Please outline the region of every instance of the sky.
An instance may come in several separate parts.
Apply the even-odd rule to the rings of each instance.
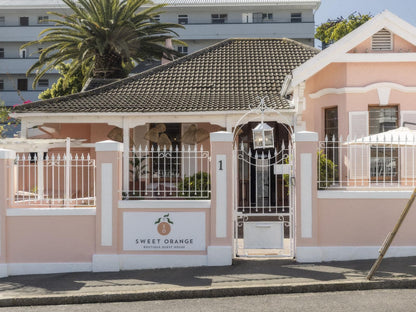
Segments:
[[[386,9],[413,25],[416,26],[416,0],[322,0],[320,8],[316,11],[315,18],[315,23],[317,26],[325,22],[329,19],[333,19],[342,16],[345,18],[352,13],[357,12],[363,14],[367,14],[369,13],[374,16]],[[315,40],[315,47],[321,48],[321,43],[319,40]]]
[[[315,17],[315,21],[317,25],[327,21],[328,19],[332,19],[341,16],[345,17],[354,12],[358,12],[362,14],[366,14],[371,13],[372,15],[376,15],[386,9],[415,26],[416,26],[416,0],[322,0],[320,8],[316,12]]]

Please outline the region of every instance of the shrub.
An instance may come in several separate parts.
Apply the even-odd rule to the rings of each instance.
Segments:
[[[179,183],[178,187],[180,191],[181,196],[185,197],[189,197],[193,199],[210,199],[210,175],[205,172],[199,172],[189,177],[185,177],[184,180]]]

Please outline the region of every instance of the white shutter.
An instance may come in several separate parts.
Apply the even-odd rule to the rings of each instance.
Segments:
[[[360,138],[368,135],[369,131],[368,120],[368,111],[358,111],[354,112],[350,112],[349,115],[349,135],[351,139]]]
[[[372,50],[391,50],[393,49],[392,40],[392,33],[386,29],[383,28],[383,29],[378,32],[372,36]]]
[[[348,152],[348,170],[351,184],[358,185],[366,185],[370,176],[370,150],[369,146],[365,145],[350,145]],[[350,140],[367,136],[369,132],[368,119],[368,111],[358,111],[354,112],[349,112],[349,134]]]

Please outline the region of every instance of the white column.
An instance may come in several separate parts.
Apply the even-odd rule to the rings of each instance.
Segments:
[[[130,135],[130,129],[127,121],[124,117],[123,122],[123,191],[127,192],[129,188],[129,163]]]
[[[71,163],[70,144],[70,138],[66,138],[66,148],[65,167],[65,189],[64,200],[66,204],[69,201],[70,197],[70,181],[71,183],[70,175]]]
[[[38,198],[39,200],[43,200],[44,198],[44,161],[43,159],[44,151],[40,151],[38,152],[37,153],[37,172],[38,170],[37,179],[37,188]]]

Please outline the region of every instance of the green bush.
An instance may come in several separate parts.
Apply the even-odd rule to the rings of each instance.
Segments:
[[[210,175],[205,172],[199,172],[189,177],[185,177],[184,180],[179,183],[178,187],[180,191],[181,196],[185,197],[189,197],[193,199],[210,199]]]
[[[324,151],[319,151],[318,154],[318,162],[319,178],[318,189],[324,189],[331,185],[333,181],[334,181],[337,174],[337,166],[334,162],[327,158],[327,155],[322,152]]]

